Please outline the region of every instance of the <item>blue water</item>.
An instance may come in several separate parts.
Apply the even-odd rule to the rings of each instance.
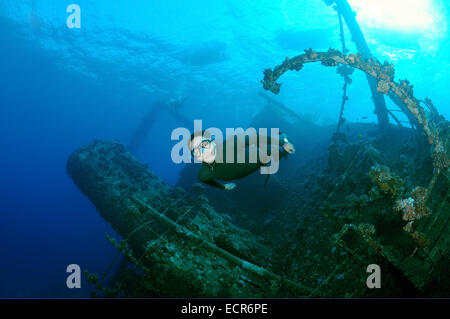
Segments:
[[[277,1],[129,1],[83,0],[75,1],[82,9],[82,29],[69,29],[66,25],[68,1],[23,1],[1,0],[0,8],[0,297],[88,297],[91,288],[83,282],[83,289],[68,289],[65,285],[67,264],[75,263],[92,272],[104,272],[117,252],[104,237],[104,233],[116,235],[86,197],[82,195],[66,173],[66,159],[75,149],[96,139],[118,139],[127,144],[138,123],[155,101],[187,97],[183,114],[190,119],[202,119],[205,127],[245,127],[265,102],[257,95],[261,88],[262,70],[280,63],[286,56],[295,56],[309,47],[319,50],[340,48],[338,20],[335,11],[320,1],[295,0]],[[429,3],[431,23],[425,27],[421,24],[396,29],[379,21],[361,20],[360,25],[376,58],[396,63],[396,79],[408,78],[414,86],[417,98],[430,97],[443,116],[450,119],[450,51],[448,34],[450,5],[446,0]],[[277,99],[300,114],[308,115],[320,124],[336,123],[339,113],[342,81],[334,69],[316,65],[306,65],[301,74],[289,73],[282,78],[283,86]],[[182,124],[167,112],[162,112],[143,147],[136,155],[161,178],[173,186],[182,167],[170,161],[170,131]],[[346,118],[351,121],[375,121],[367,83],[363,74],[355,71],[349,91]],[[352,52],[356,51],[346,30],[347,46]],[[405,15],[396,5],[394,15]],[[349,1],[360,9],[361,1]]]

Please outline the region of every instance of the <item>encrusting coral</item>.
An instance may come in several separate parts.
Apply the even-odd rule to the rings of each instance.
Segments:
[[[360,54],[344,54],[337,50],[331,49],[325,52],[317,52],[311,49],[306,49],[304,54],[301,54],[293,58],[286,58],[281,65],[276,66],[272,69],[265,69],[262,82],[264,89],[269,90],[275,94],[280,92],[281,84],[276,82],[281,75],[290,70],[300,71],[305,63],[320,62],[326,66],[347,65],[362,71],[378,80],[378,92],[385,94],[392,94],[403,103],[399,105],[409,118],[411,115],[427,135],[429,143],[433,145],[433,156],[435,167],[439,168],[435,174],[439,174],[440,170],[448,170],[450,163],[447,145],[448,141],[441,139],[441,131],[448,129],[448,123],[442,120],[434,107],[432,110],[432,116],[428,115],[420,104],[421,101],[417,99],[413,96],[413,87],[408,80],[401,80],[397,83],[394,79],[395,73],[395,69],[392,64],[385,62],[383,64],[372,58],[365,58]]]
[[[373,183],[377,185],[381,191],[386,194],[390,194],[394,196],[398,196],[403,190],[403,184],[402,180],[395,175],[391,173],[389,167],[377,164],[372,166],[369,172],[369,176]]]
[[[410,197],[403,199],[398,199],[395,204],[394,210],[402,213],[402,219],[408,222],[403,229],[407,232],[413,235],[414,239],[419,239],[417,235],[412,228],[414,221],[420,220],[423,217],[430,216],[431,212],[425,204],[428,197],[427,190],[422,187],[416,187],[412,192]]]

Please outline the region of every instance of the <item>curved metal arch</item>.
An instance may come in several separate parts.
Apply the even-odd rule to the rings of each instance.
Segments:
[[[364,59],[361,54],[344,54],[337,50],[331,49],[325,52],[317,52],[310,49],[306,49],[304,54],[301,54],[291,59],[287,56],[281,65],[276,66],[272,69],[269,68],[264,70],[263,88],[277,94],[280,92],[281,84],[276,82],[284,73],[290,70],[300,71],[305,63],[319,62],[323,65],[330,66],[347,65],[360,70],[369,75],[377,81],[377,91],[389,96],[394,96],[393,102],[398,105],[397,98],[404,105],[401,109],[408,118],[414,119],[417,125],[421,127],[428,138],[429,143],[433,145],[433,163],[435,168],[440,169],[448,169],[450,161],[446,152],[444,143],[440,140],[438,126],[433,122],[433,118],[439,117],[436,108],[430,122],[427,117],[425,111],[420,104],[420,100],[416,99],[413,94],[413,87],[408,80],[401,80],[398,82],[394,81],[395,70],[393,65],[386,62],[382,64],[378,61],[372,58]]]

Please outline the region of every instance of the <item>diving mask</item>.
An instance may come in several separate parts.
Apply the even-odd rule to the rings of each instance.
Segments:
[[[215,136],[213,134],[210,139],[202,139],[200,143],[196,146],[192,148],[191,153],[192,156],[195,157],[195,155],[200,156],[207,150],[211,148],[213,145],[213,141],[215,140]]]

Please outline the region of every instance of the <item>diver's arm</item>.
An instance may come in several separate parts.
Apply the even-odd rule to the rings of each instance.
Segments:
[[[224,190],[230,190],[234,189],[236,185],[233,183],[229,183],[223,184],[219,182],[215,179],[213,174],[207,169],[203,167],[201,168],[199,172],[198,177],[199,180],[204,183],[210,186]]]
[[[201,181],[204,183],[210,186],[224,190],[225,190],[225,185],[221,183],[216,181],[217,180],[209,180],[205,181]]]
[[[289,141],[286,134],[280,132],[279,135],[279,142],[278,146],[282,147],[285,151],[287,153],[284,153],[282,157],[288,156],[286,155],[295,153],[295,149],[293,144]],[[267,143],[270,144],[271,144],[272,140],[270,136],[267,136]],[[258,137],[259,138],[260,138],[259,134]]]
[[[199,171],[197,176],[200,181],[210,186],[224,190],[226,189],[225,185],[215,180],[214,172],[209,168],[203,164]]]
[[[235,188],[237,186],[233,183],[229,183],[223,184],[214,180],[210,180],[206,181],[201,181],[204,183],[211,186],[224,190],[231,190]]]
[[[256,144],[250,141],[250,137],[247,135],[244,136],[245,144],[243,145],[236,145],[237,141],[237,136],[234,136],[235,140],[235,152],[239,152],[243,149],[238,148],[238,146],[245,148],[249,147],[252,145],[259,147],[261,147],[262,143],[266,143],[265,145],[270,149],[272,145],[272,136],[268,135],[257,134],[257,140]],[[293,144],[288,140],[286,134],[280,132],[278,136],[278,146],[283,148],[285,152],[282,157],[286,157],[287,154],[291,154],[295,153],[295,149]]]
[[[257,145],[261,145],[260,144],[261,139],[263,142],[266,141],[268,145],[271,145],[272,141],[272,139],[270,135],[265,135],[257,134]],[[279,146],[283,146],[286,142],[288,142],[286,135],[286,134],[280,132],[278,138]],[[250,137],[247,135],[245,135],[245,145],[248,146],[255,143],[250,143]]]

